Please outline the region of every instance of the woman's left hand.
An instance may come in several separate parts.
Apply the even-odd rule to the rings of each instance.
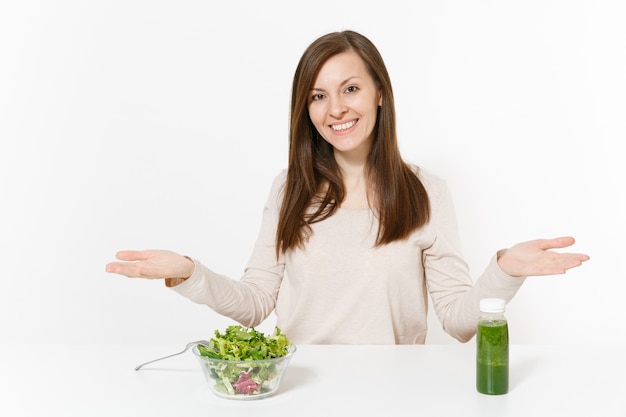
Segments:
[[[535,276],[564,274],[568,269],[579,266],[584,262],[590,259],[588,255],[577,253],[560,253],[552,251],[549,249],[564,248],[573,245],[576,240],[572,237],[561,237],[550,239],[540,239],[519,243],[508,249],[498,252],[498,263],[501,269],[510,276]]]

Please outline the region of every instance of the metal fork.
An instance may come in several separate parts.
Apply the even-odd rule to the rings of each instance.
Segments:
[[[151,363],[165,359],[185,353],[188,350],[194,346],[198,345],[202,345],[203,346],[208,347],[209,343],[208,341],[204,340],[200,340],[192,342],[191,342],[186,345],[186,346],[182,351],[146,362],[135,367],[136,371],[141,369],[144,366]]]

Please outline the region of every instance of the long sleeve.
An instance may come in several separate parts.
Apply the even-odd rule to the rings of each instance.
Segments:
[[[280,197],[284,180],[284,172],[275,179],[263,210],[262,222],[260,231],[254,247],[253,253],[241,279],[236,280],[212,271],[194,258],[195,269],[192,275],[182,283],[171,288],[176,292],[199,304],[205,304],[217,312],[233,319],[246,326],[255,326],[262,322],[274,309],[284,271],[284,262],[282,258],[276,259],[275,252],[275,237]]]
[[[494,255],[486,268],[474,284],[469,273],[468,266],[462,255],[455,210],[449,190],[443,181],[431,178],[429,191],[433,208],[431,224],[434,235],[432,245],[424,249],[424,268],[429,292],[434,304],[434,309],[445,331],[457,339],[464,342],[472,338],[476,331],[480,298],[495,297],[510,301],[524,282],[525,278],[509,276],[501,270]]]

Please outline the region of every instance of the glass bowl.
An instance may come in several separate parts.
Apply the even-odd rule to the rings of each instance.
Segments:
[[[216,396],[227,399],[246,400],[260,399],[273,395],[278,389],[292,357],[296,350],[295,345],[290,346],[288,354],[278,358],[258,360],[225,360],[209,358],[201,355],[196,344],[191,351],[199,362],[202,370],[210,389]]]

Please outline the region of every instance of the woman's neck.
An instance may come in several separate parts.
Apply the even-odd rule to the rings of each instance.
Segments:
[[[360,210],[369,208],[368,193],[369,186],[366,175],[366,166],[365,161],[345,160],[337,160],[338,164],[341,170],[345,191],[345,196],[339,207],[345,209]]]

